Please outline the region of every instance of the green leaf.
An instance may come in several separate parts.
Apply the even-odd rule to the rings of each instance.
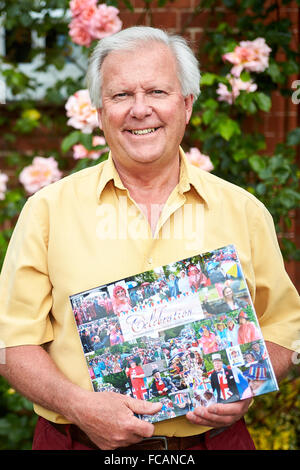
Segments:
[[[134,12],[134,8],[132,4],[129,0],[123,0],[123,2],[127,9],[131,11],[132,12]]]
[[[251,77],[250,73],[247,71],[243,70],[240,75],[241,80],[246,82],[250,81]]]
[[[241,132],[240,128],[237,122],[227,117],[225,118],[224,118],[219,122],[217,126],[217,130],[223,138],[227,141],[229,141],[232,136],[236,134],[240,134]]]
[[[203,104],[203,107],[208,108],[212,110],[216,110],[217,109],[219,105],[217,101],[215,99],[211,98],[207,99]]]
[[[92,142],[93,138],[92,134],[80,133],[80,141],[83,146],[88,150],[92,150],[93,146]]]
[[[202,75],[200,83],[202,86],[205,85],[211,86],[212,85],[219,79],[218,75],[211,73],[206,73]]]
[[[266,72],[271,78],[273,82],[278,83],[283,83],[285,79],[284,75],[281,72],[279,65],[274,61],[271,61],[268,68],[266,71]]]
[[[227,8],[232,8],[236,6],[236,0],[223,0],[223,2]]]
[[[298,127],[288,133],[286,142],[288,146],[295,146],[300,144],[300,127]]]
[[[292,209],[298,206],[299,204],[300,198],[300,194],[294,190],[289,188],[285,188],[283,189],[282,189],[279,195],[279,199],[281,204],[288,209]]]
[[[256,187],[256,191],[258,195],[259,196],[263,196],[266,192],[267,189],[265,184],[263,183],[259,183]]]
[[[53,58],[52,57],[51,63],[57,68],[55,69],[62,70],[64,67],[66,62],[64,57],[62,56],[57,56]]]
[[[260,173],[261,171],[265,169],[266,165],[265,160],[259,155],[252,155],[249,159],[249,163],[251,167],[256,173]]]
[[[254,98],[260,110],[267,112],[270,110],[272,102],[269,96],[262,92],[255,92],[254,94]]]
[[[257,110],[257,108],[255,102],[254,103],[255,99],[254,93],[250,93],[243,91],[242,91],[235,101],[235,104],[241,106],[241,108],[251,114],[254,114]]]
[[[242,148],[241,148],[233,154],[233,157],[234,161],[238,162],[246,159],[247,157],[247,153],[246,149]]]
[[[81,136],[81,132],[79,131],[74,131],[64,138],[62,142],[61,147],[63,153],[67,152],[72,146],[79,142]]]
[[[299,71],[299,66],[296,61],[295,61],[291,59],[286,62],[285,61],[282,65],[283,70],[286,75],[290,75],[297,74]]]
[[[203,113],[202,118],[203,121],[206,125],[213,121],[215,117],[215,112],[213,110],[209,109],[208,109]]]

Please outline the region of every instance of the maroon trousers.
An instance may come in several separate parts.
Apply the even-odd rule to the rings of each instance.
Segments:
[[[194,446],[185,450],[255,450],[255,446],[247,429],[244,420],[241,419],[217,435],[210,434],[210,432],[205,433],[201,439],[199,439],[199,445]],[[34,436],[32,450],[95,450],[79,442],[74,441],[68,431],[65,436],[52,426],[50,422],[40,417],[38,420]],[[126,451],[126,447],[118,450]]]

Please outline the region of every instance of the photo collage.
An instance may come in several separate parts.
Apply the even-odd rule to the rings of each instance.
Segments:
[[[161,411],[153,416],[144,415],[140,417],[153,423],[183,415],[198,406],[207,406],[213,403],[228,403],[278,390],[277,384],[235,247],[228,246],[164,266],[71,296],[70,299],[94,391],[112,391],[128,395],[138,399],[162,402]]]

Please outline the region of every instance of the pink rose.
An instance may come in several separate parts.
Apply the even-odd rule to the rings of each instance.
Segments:
[[[269,56],[271,49],[266,43],[264,38],[258,38],[253,41],[241,41],[239,45],[235,47],[234,51],[227,53],[223,55],[223,59],[230,62],[235,65],[231,70],[232,75],[239,77],[241,73],[244,69],[251,72],[262,72],[268,67],[269,63]]]
[[[102,154],[107,152],[109,150],[108,147],[103,147],[103,149],[98,150],[94,150],[88,151],[82,144],[78,144],[73,146],[73,152],[74,150],[73,157],[75,159],[79,159],[88,158],[94,160],[98,159]],[[106,144],[105,138],[100,136],[97,136],[93,137],[93,147],[100,146],[105,146]]]
[[[0,200],[4,200],[5,199],[5,195],[7,188],[8,176],[4,173],[0,172]]]
[[[74,43],[89,47],[92,41],[96,39],[100,39],[116,32],[120,31],[122,27],[122,23],[118,16],[119,10],[112,6],[108,6],[105,4],[100,4],[97,8],[97,4],[96,0],[85,0],[81,2],[80,0],[73,0],[70,4],[72,19],[69,25],[69,33]]]
[[[92,37],[89,32],[87,27],[80,20],[76,18],[75,18],[70,22],[69,27],[69,34],[73,42],[79,45],[89,47],[92,41]]]
[[[65,105],[66,113],[69,118],[70,118],[67,122],[67,124],[77,129],[79,129],[84,133],[92,133],[93,129],[98,127],[98,121],[97,110],[92,106],[88,90],[84,89],[83,90],[79,90],[73,95],[69,97]]]
[[[77,18],[81,23],[88,30],[90,30],[92,21],[93,21],[97,11],[97,8],[96,3],[92,3],[94,4],[88,5],[81,12],[78,16]],[[93,36],[92,33],[91,36]]]
[[[232,89],[230,91],[225,84],[221,83],[218,85],[218,89],[216,91],[219,96],[218,99],[220,101],[225,101],[232,105],[233,103],[242,90],[249,92],[254,92],[257,88],[257,86],[252,80],[248,81],[243,81],[242,79],[228,76],[230,85]]]
[[[122,26],[122,23],[118,16],[119,10],[112,6],[107,6],[106,4],[102,4],[98,6],[98,7],[93,20],[90,25],[92,33],[95,39],[100,39],[106,36],[108,36],[121,30]]]
[[[190,163],[205,171],[209,172],[213,170],[214,168],[209,156],[203,154],[196,148],[191,148],[189,152],[186,152],[186,155]]]
[[[63,173],[58,169],[58,164],[54,157],[50,157],[46,158],[38,156],[36,156],[33,160],[32,164],[24,168],[21,172],[19,176],[19,180],[22,184],[27,192],[31,195],[43,187],[48,185],[60,179]]]
[[[88,9],[91,7],[92,7],[96,8],[97,2],[97,0],[71,0],[70,3],[70,9],[73,17],[79,15],[87,9]]]

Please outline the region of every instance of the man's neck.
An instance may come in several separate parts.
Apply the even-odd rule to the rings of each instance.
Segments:
[[[117,162],[114,162],[122,183],[128,190],[131,197],[136,203],[147,218],[153,234],[159,219],[160,214],[167,200],[179,181],[180,169],[180,161],[179,157],[173,160],[169,164],[164,166],[152,165],[139,165],[135,168],[130,170],[124,167]]]

